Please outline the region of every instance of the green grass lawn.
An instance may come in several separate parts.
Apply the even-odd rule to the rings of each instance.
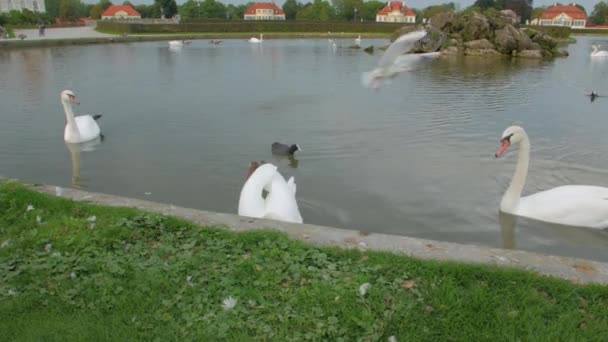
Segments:
[[[5,341],[191,340],[206,341],[226,340],[237,341],[261,340],[286,341],[386,341],[391,335],[402,341],[604,341],[608,336],[608,287],[596,285],[583,286],[518,270],[454,263],[427,261],[386,253],[316,247],[293,241],[280,234],[267,231],[236,233],[213,227],[201,227],[179,219],[132,209],[97,206],[40,194],[14,182],[0,183],[0,340]],[[223,302],[228,296],[236,300],[234,308],[224,308]],[[359,292],[365,282],[371,285],[364,295]]]

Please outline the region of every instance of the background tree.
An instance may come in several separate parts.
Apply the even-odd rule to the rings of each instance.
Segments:
[[[442,4],[429,6],[425,8],[417,14],[417,21],[422,21],[422,19],[429,19],[438,14],[446,12],[454,12],[456,7],[454,2],[449,2],[451,3],[446,3]]]
[[[546,7],[544,6],[540,7],[538,7],[533,9],[531,12],[531,20],[538,19],[546,9]]]
[[[226,18],[226,6],[222,3],[218,1],[214,0],[204,0],[201,4],[201,8],[200,9],[203,16],[203,14],[208,18]]]
[[[332,0],[335,9],[336,15],[339,19],[348,20],[353,20],[355,15],[355,7],[358,13],[360,12],[363,6],[363,0]]]
[[[231,19],[237,19],[235,20],[243,19],[245,10],[254,2],[249,2],[247,3],[236,6],[232,4],[229,4],[226,9],[228,17]]]
[[[526,21],[531,19],[532,9],[532,0],[505,0],[502,4],[497,1],[497,6],[500,6],[500,10],[504,9],[508,9],[514,11],[519,17],[521,21],[525,23]]]
[[[329,2],[321,0],[314,0],[313,4],[309,3],[303,6],[305,7],[299,11],[296,16],[296,20],[333,20],[336,16],[335,11]]]
[[[60,0],[59,7],[59,16],[62,20],[71,21],[75,21],[79,18],[79,14],[78,16],[80,2],[77,0]]]
[[[59,17],[59,0],[45,0],[45,4],[46,12],[51,18],[54,18]]]
[[[134,8],[136,7],[132,4],[132,3],[128,1],[125,1],[121,4],[126,6],[130,6]]]
[[[288,0],[283,4],[282,8],[285,13],[286,19],[287,20],[294,20],[296,17],[297,12],[304,6],[295,0]]]
[[[608,2],[604,1],[600,1],[595,5],[592,13],[590,17],[589,18],[592,22],[593,23],[597,25],[601,25],[607,23],[608,21]]]
[[[155,0],[155,2],[158,2],[161,10],[162,15],[164,15],[166,19],[167,18],[171,18],[177,14],[177,5],[175,1],[176,0]]]
[[[375,0],[371,0],[373,1],[368,1],[363,3],[359,13],[360,18],[361,18],[366,21],[375,21],[377,12],[386,5],[386,3]]]
[[[199,17],[204,18],[203,13],[200,13],[200,2],[198,2],[193,0],[189,0],[185,2],[185,3],[178,7],[178,12],[182,18],[197,18]]]

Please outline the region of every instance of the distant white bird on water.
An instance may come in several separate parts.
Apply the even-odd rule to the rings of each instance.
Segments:
[[[251,43],[262,43],[263,41],[263,34],[260,34],[260,38],[259,39],[254,37],[250,38],[248,41]]]
[[[591,57],[608,57],[608,51],[603,50],[599,50],[599,48],[596,44],[592,45],[593,52],[591,53]]]
[[[361,45],[361,35],[358,35],[358,38],[355,39],[355,44],[360,47]]]
[[[408,69],[401,63],[396,63],[397,59],[401,56],[408,53],[413,47],[415,43],[427,35],[427,31],[423,29],[421,30],[414,31],[401,36],[391,44],[379,61],[377,68],[369,72],[363,73],[362,78],[363,85],[369,88],[377,89],[381,86],[381,82],[386,79],[395,77],[399,73]]]

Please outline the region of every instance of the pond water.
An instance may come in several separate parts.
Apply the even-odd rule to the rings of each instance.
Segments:
[[[239,195],[250,160],[274,161],[285,177],[295,176],[299,205],[305,222],[353,229],[533,251],[608,261],[608,234],[601,231],[551,225],[499,216],[498,205],[515,168],[515,150],[498,160],[494,156],[502,130],[515,123],[526,127],[532,144],[530,169],[524,195],[564,184],[586,184],[608,186],[608,98],[598,98],[593,103],[583,94],[592,90],[608,95],[608,60],[596,63],[589,58],[592,43],[608,44],[608,38],[578,36],[577,43],[569,46],[570,57],[553,61],[466,59],[439,59],[400,76],[376,93],[361,86],[361,73],[374,67],[380,56],[345,48],[352,43],[346,39],[335,52],[325,40],[266,40],[259,46],[240,40],[227,40],[215,47],[203,39],[179,50],[169,49],[166,42],[158,42],[0,51],[0,175],[34,181],[150,200],[206,210],[236,213]],[[59,100],[60,90],[73,89],[81,103],[75,113],[103,114],[100,124],[107,139],[97,145],[71,150],[63,141],[64,115]],[[273,141],[300,144],[297,160],[275,159],[269,149]],[[384,45],[387,40],[364,40],[363,45]]]

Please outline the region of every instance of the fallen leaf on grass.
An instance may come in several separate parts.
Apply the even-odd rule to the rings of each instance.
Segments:
[[[416,285],[415,281],[411,280],[407,280],[403,282],[402,283],[401,285],[403,288],[410,289],[416,286]]]
[[[581,327],[579,328],[583,330],[587,329],[587,325],[584,321],[583,323],[581,323],[579,327]]]
[[[428,305],[426,307],[425,305],[424,311],[428,313],[430,313],[434,311],[434,308],[432,306]]]

